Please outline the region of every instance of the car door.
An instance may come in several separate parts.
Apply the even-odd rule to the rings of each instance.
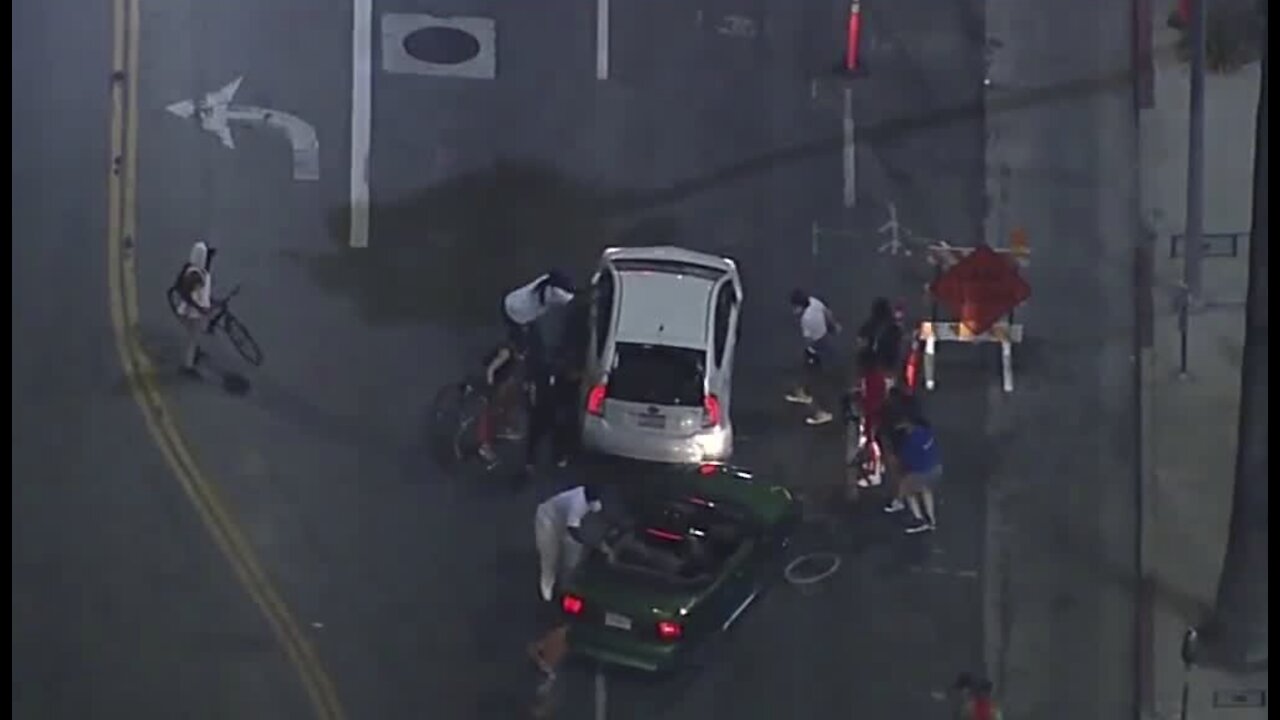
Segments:
[[[608,367],[606,359],[611,328],[615,290],[615,283],[612,271],[607,265],[603,265],[592,278],[589,320],[590,325],[584,382],[588,387],[597,382]]]
[[[722,578],[713,592],[705,598],[700,610],[700,623],[702,630],[711,637],[728,629],[737,622],[763,589],[757,576],[758,564],[758,539],[749,539],[726,563]]]
[[[714,306],[712,359],[715,367],[713,375],[713,386],[709,389],[718,396],[724,412],[729,412],[734,357],[738,336],[738,325],[740,300],[737,288],[731,280],[725,279],[718,288]]]

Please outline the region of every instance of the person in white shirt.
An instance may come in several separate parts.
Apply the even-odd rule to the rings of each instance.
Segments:
[[[200,346],[201,335],[206,332],[213,313],[211,264],[215,251],[202,241],[196,241],[190,251],[188,261],[183,267],[175,283],[179,298],[176,311],[187,333],[187,343],[181,368],[182,373],[198,376],[196,365],[203,353]]]
[[[569,304],[574,299],[574,288],[565,275],[557,270],[551,270],[528,283],[507,293],[502,300],[502,316],[511,340],[524,348],[528,342],[536,342],[536,333],[531,332],[533,325],[551,308]]]
[[[831,349],[833,337],[841,331],[841,327],[826,304],[802,290],[796,289],[790,294],[790,303],[793,313],[797,316],[804,345],[804,361],[803,380],[796,389],[786,395],[787,401],[809,406],[811,411],[805,422],[811,425],[820,425],[831,421],[834,417],[815,398],[813,393],[821,391],[827,383],[827,375],[834,360]]]
[[[540,560],[540,594],[544,601],[551,601],[557,581],[567,576],[581,558],[583,546],[580,532],[583,518],[592,512],[599,512],[602,507],[596,489],[589,485],[580,485],[559,493],[540,504],[535,513],[535,541]]]

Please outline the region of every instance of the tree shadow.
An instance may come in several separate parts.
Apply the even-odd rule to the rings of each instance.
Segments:
[[[503,158],[487,168],[460,175],[394,202],[376,204],[370,209],[372,238],[369,248],[346,248],[351,208],[333,210],[328,222],[336,250],[304,260],[323,290],[353,296],[365,321],[376,324],[395,324],[427,320],[458,326],[492,321],[500,294],[555,265],[580,276],[591,267],[602,248],[609,245],[684,242],[671,210],[687,199],[736,182],[841,150],[844,134],[834,134],[759,154],[662,187],[612,189],[591,184],[535,159]],[[1017,111],[1132,86],[1135,72],[1129,68],[1051,86],[1004,91],[986,103],[981,97],[946,108],[888,118],[859,127],[861,143],[888,143],[925,129]]]

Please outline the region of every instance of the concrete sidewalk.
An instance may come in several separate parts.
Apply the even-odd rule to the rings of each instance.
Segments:
[[[1257,62],[1227,75],[1209,75],[1206,84],[1205,158],[1206,162],[1205,232],[1237,234],[1235,244],[1223,238],[1203,261],[1205,308],[1189,317],[1184,376],[1176,300],[1182,270],[1181,257],[1172,257],[1172,238],[1184,231],[1186,188],[1189,79],[1188,65],[1159,50],[1175,45],[1179,35],[1165,24],[1174,2],[1157,2],[1152,9],[1155,47],[1154,108],[1140,112],[1142,215],[1154,238],[1153,345],[1143,354],[1143,430],[1146,441],[1142,541],[1145,665],[1141,679],[1143,717],[1247,720],[1266,717],[1267,674],[1238,676],[1202,669],[1185,672],[1179,652],[1185,628],[1199,622],[1214,599],[1228,533],[1238,417],[1247,271],[1247,240],[1251,219],[1253,156],[1260,66]]]

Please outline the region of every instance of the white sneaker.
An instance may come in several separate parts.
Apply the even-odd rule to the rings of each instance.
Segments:
[[[902,500],[895,498],[883,508],[884,512],[890,514],[899,512],[905,509],[906,505]]]
[[[785,400],[792,403],[807,405],[812,404],[814,398],[806,393],[798,391],[794,391],[785,395]]]
[[[813,426],[823,425],[832,421],[834,416],[829,412],[820,409],[819,411],[810,416],[805,419],[806,424]]]
[[[540,590],[541,596],[544,601],[549,602],[552,600],[554,587],[554,580],[550,580],[542,579],[540,582]]]

